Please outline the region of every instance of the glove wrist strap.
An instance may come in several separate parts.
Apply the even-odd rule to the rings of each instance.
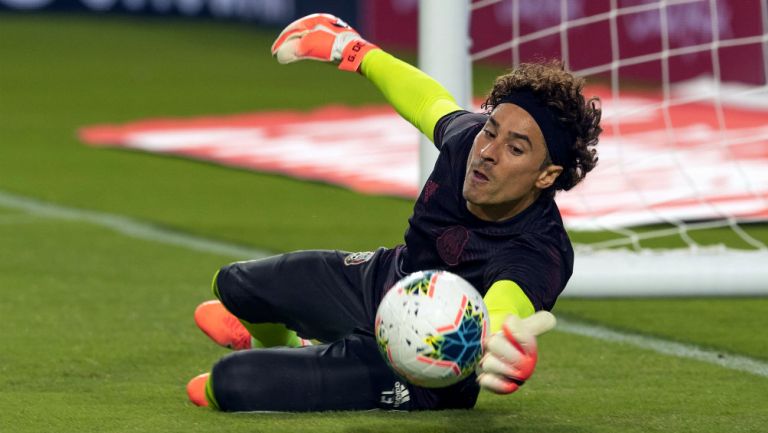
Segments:
[[[378,46],[362,39],[356,39],[347,44],[342,52],[341,60],[338,67],[341,70],[356,72],[359,68],[366,53],[374,49],[380,48]]]

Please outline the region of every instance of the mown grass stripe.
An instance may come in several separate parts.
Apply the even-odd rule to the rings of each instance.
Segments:
[[[124,235],[139,239],[183,247],[191,250],[228,256],[239,259],[254,259],[266,257],[270,255],[267,251],[206,238],[186,233],[175,231],[139,221],[123,216],[103,212],[73,208],[18,195],[0,191],[0,206],[25,211],[32,215],[65,220],[80,221],[107,228]]]
[[[219,254],[241,259],[249,259],[267,257],[270,253],[266,251],[205,238],[186,233],[173,231],[119,215],[102,212],[72,208],[18,195],[0,191],[0,206],[24,211],[37,216],[85,222],[107,228],[130,237],[182,247],[199,252]],[[613,330],[609,328],[587,324],[560,318],[558,322],[557,331],[589,337],[609,342],[625,344],[667,355],[709,363],[725,368],[768,378],[768,363],[755,359],[739,355],[725,354],[695,346],[642,335]]]
[[[624,344],[667,355],[699,361],[716,365],[729,369],[748,373],[768,378],[768,363],[749,357],[719,352],[698,347],[694,345],[681,343],[643,335],[614,330],[606,327],[582,323],[570,320],[559,318],[556,330],[562,332],[584,336],[609,342]]]

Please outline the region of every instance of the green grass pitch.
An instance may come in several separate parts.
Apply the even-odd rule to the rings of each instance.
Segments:
[[[664,355],[641,348],[554,331],[542,337],[540,370],[520,392],[507,398],[483,394],[475,410],[420,413],[224,414],[194,407],[187,402],[184,387],[189,378],[208,369],[226,351],[213,345],[195,327],[191,313],[198,303],[209,298],[209,279],[219,266],[240,257],[223,256],[131,237],[85,221],[52,217],[0,205],[0,432],[300,432],[764,432],[768,427],[768,378],[692,360]],[[316,248],[364,250],[400,242],[412,204],[403,199],[363,196],[334,187],[135,152],[87,148],[75,139],[76,128],[90,124],[128,121],[156,116],[189,116],[286,108],[307,109],[332,102],[355,104],[383,102],[366,80],[315,63],[278,67],[267,53],[274,33],[239,25],[167,20],[0,14],[0,192],[35,198],[62,206],[124,215],[153,226],[270,251]],[[560,300],[554,312],[561,317],[735,355],[744,355],[768,364],[768,298],[705,299]],[[477,89],[486,88],[496,70],[476,70]],[[765,234],[764,226],[749,229]]]

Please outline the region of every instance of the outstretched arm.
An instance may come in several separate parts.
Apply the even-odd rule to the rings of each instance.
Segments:
[[[364,39],[353,29],[342,20],[329,14],[313,14],[296,20],[283,30],[272,46],[272,53],[280,63],[289,63],[305,59],[333,62],[339,65],[339,70],[358,71],[375,85],[399,114],[416,127],[431,140],[434,140],[434,129],[439,119],[445,115],[461,109],[448,91],[432,78],[418,69],[392,56]]]
[[[380,49],[376,49],[368,53],[363,59],[360,72],[374,84],[400,115],[412,124],[431,140],[434,140],[434,129],[439,119],[448,114],[461,109],[452,96],[442,85],[428,75],[407,63],[400,60]]]

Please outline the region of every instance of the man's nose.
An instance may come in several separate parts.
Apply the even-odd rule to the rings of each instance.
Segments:
[[[497,160],[497,151],[499,147],[495,140],[491,141],[481,148],[479,154],[483,160],[494,164]]]

